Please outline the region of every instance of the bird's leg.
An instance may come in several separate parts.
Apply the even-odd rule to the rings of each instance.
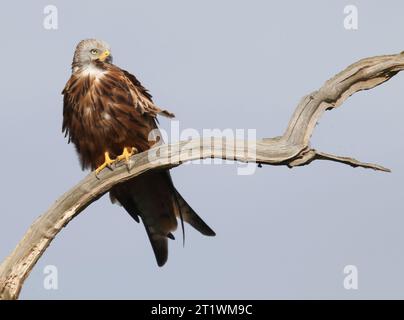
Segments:
[[[104,163],[97,168],[96,167],[95,174],[97,175],[105,168],[107,167],[111,169],[111,164],[112,164],[117,160],[115,159],[111,159],[109,155],[109,152],[105,152],[104,155],[105,159]]]
[[[124,147],[123,150],[122,154],[117,157],[116,159],[117,161],[124,160],[125,160],[125,163],[128,170],[129,172],[129,160],[132,155],[138,152],[138,150],[134,147]]]

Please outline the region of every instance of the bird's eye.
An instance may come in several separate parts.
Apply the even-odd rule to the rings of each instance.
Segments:
[[[92,49],[90,50],[91,54],[93,54],[94,55],[98,53],[98,50],[96,49]]]

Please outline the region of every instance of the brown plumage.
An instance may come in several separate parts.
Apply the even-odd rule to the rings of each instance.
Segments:
[[[76,48],[72,66],[73,72],[64,89],[63,130],[68,138],[75,145],[83,169],[89,168],[93,170],[103,165],[106,151],[112,160],[121,155],[124,148],[136,148],[139,153],[152,147],[156,142],[148,137],[151,132],[158,129],[156,119],[157,115],[173,117],[173,114],[156,106],[152,101],[152,97],[148,92],[133,75],[112,64],[112,59],[109,52],[109,46],[103,41],[91,39],[81,41]],[[174,187],[168,170],[150,171],[126,182],[115,186],[110,192],[111,199],[120,203],[136,221],[142,219],[154,251],[159,267],[167,261],[167,238],[174,238],[172,233],[177,227],[177,218],[183,219],[203,234],[211,236],[215,235],[214,231],[210,229],[185,201]]]

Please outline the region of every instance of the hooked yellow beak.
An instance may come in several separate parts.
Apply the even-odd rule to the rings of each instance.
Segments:
[[[99,60],[101,61],[105,61],[105,60],[109,55],[110,57],[110,52],[107,50],[105,51],[99,56]]]

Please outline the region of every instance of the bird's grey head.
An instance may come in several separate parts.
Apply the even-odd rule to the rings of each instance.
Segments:
[[[105,41],[94,39],[86,39],[79,42],[76,48],[74,55],[72,64],[72,68],[73,72],[74,72],[83,67],[85,67],[95,60],[98,60],[109,63],[112,63],[112,56],[110,51],[110,47]]]

